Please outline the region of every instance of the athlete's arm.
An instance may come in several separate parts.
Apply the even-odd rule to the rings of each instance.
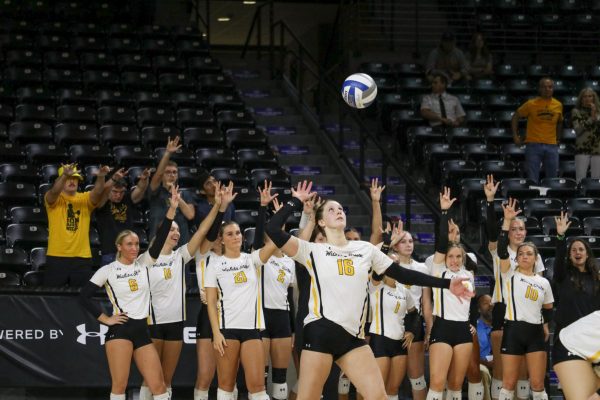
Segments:
[[[451,198],[449,188],[445,187],[439,197],[441,212],[439,220],[438,234],[436,235],[435,246],[435,252],[433,260],[434,264],[442,264],[445,262],[445,258],[448,247],[448,211],[456,200],[456,198]]]
[[[142,173],[139,177],[137,184],[131,193],[130,197],[133,203],[137,204],[142,201],[144,197],[149,184],[150,170],[149,168],[145,168]]]
[[[498,180],[494,185],[493,175],[488,175],[486,182],[484,185],[484,191],[486,198],[486,231],[488,238],[488,249],[494,252],[497,248],[498,234],[496,213],[494,207],[494,198],[500,182]]]
[[[212,226],[219,211],[221,205],[220,202],[220,196],[216,194],[215,199],[215,203],[210,211],[203,220],[194,234],[190,240],[187,245],[187,249],[190,255],[194,256],[200,245],[204,240],[209,230]]]
[[[511,266],[509,258],[508,247],[509,243],[508,234],[512,220],[514,220],[521,211],[516,209],[517,204],[517,200],[511,198],[506,205],[502,204],[504,215],[502,229],[499,236],[497,252],[500,259],[500,268],[502,273],[508,272]]]
[[[89,280],[85,286],[81,288],[79,299],[80,304],[93,316],[100,322],[105,325],[110,326],[117,324],[124,324],[128,319],[127,314],[119,314],[111,316],[106,315],[98,304],[98,303],[92,300],[92,298],[97,290],[101,288]]]
[[[234,187],[233,182],[229,182],[229,184],[220,188],[220,193],[221,203],[219,209],[211,226],[206,235],[205,240],[202,241],[200,245],[200,254],[206,254],[212,246],[213,242],[217,239],[218,235],[224,215],[229,205],[235,198],[238,194],[233,192]],[[219,192],[219,187],[215,190]]]
[[[173,222],[179,202],[180,195],[178,191],[178,187],[172,186],[171,191],[170,206],[164,218],[157,231],[154,241],[147,251],[154,262],[159,257],[163,246],[167,238]]]
[[[207,307],[208,314],[213,334],[213,346],[219,353],[222,357],[224,354],[224,347],[228,347],[226,341],[220,330],[217,311],[217,288],[213,287],[205,287],[208,306]]]
[[[384,230],[383,224],[383,220],[380,201],[381,201],[381,194],[385,188],[385,186],[378,186],[378,177],[371,180],[370,194],[372,206],[372,216],[370,241],[373,245],[377,245],[381,239],[382,230]]]

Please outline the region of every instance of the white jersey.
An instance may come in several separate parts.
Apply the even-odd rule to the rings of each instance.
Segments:
[[[568,351],[587,360],[593,364],[600,364],[600,311],[596,311],[581,318],[560,331],[559,335],[561,342]]]
[[[409,309],[414,308],[414,303],[408,290],[402,285],[398,284],[393,288],[382,283],[377,286],[373,286],[370,282],[369,287],[371,308],[373,317],[370,327],[370,333],[384,336],[394,340],[399,340],[403,338],[405,330],[404,321],[405,316]]]
[[[205,287],[212,287],[217,288],[220,296],[219,305],[219,325],[221,329],[264,329],[264,322],[262,310],[262,301],[260,293],[260,268],[262,264],[258,249],[251,254],[243,253],[237,258],[229,258],[225,256],[216,256],[211,259],[205,275]]]
[[[498,255],[497,250],[489,251],[492,256],[495,284],[492,299],[492,303],[506,303],[505,299],[503,295],[503,284],[501,271],[500,264],[500,259]],[[535,265],[534,270],[536,274],[542,273],[545,269],[541,256],[538,254]],[[509,258],[512,270],[515,270],[517,265],[516,256],[516,252],[509,247],[508,248]]]
[[[205,281],[206,273],[209,262],[219,256],[211,250],[204,254],[201,254],[199,250],[195,252],[196,272],[198,283],[199,289],[203,290],[205,287]]]
[[[362,241],[349,241],[345,247],[338,247],[325,243],[310,243],[299,239],[298,252],[292,257],[307,268],[311,278],[309,306],[308,314],[304,321],[304,325],[321,318],[326,318],[339,325],[352,335],[364,338],[364,325],[367,313],[368,284],[369,274],[372,270],[381,275],[394,261],[370,243]]]
[[[457,296],[453,294],[447,289],[433,288],[433,298],[434,302],[433,309],[433,315],[446,320],[457,321],[469,321],[470,302],[466,301],[461,301]],[[457,277],[467,277],[473,286],[474,284],[474,278],[473,273],[462,267],[456,272],[452,271],[443,264],[436,264],[434,263],[430,272],[434,276],[449,279]]]
[[[403,285],[409,292],[412,298],[415,307],[420,314],[422,314],[422,308],[421,301],[423,289],[421,286],[411,285]],[[410,263],[399,263],[402,267],[426,274],[430,274],[428,267],[423,263],[418,262],[412,259]],[[400,285],[399,283],[396,285]]]
[[[279,257],[272,256],[262,267],[262,286],[264,303],[264,307],[268,309],[285,310],[289,311],[288,294],[288,289],[293,283],[295,279],[295,262],[287,256]]]
[[[148,317],[150,308],[150,293],[148,279],[147,265],[151,264],[153,261],[147,251],[137,258],[133,264],[127,265],[115,261],[102,267],[95,272],[90,281],[100,287],[104,286],[113,307],[113,315],[125,314],[132,319],[144,319]]]
[[[554,302],[553,295],[549,281],[545,278],[535,274],[530,276],[523,274],[517,270],[510,269],[507,273],[502,274],[503,284],[503,295],[506,300],[506,306],[505,319],[512,321],[521,321],[533,324],[542,324],[543,320],[541,311],[544,304],[549,304]]]
[[[150,285],[151,301],[151,308],[149,318],[149,325],[170,323],[184,321],[186,318],[186,304],[185,300],[186,294],[185,266],[192,258],[188,251],[187,244],[178,248],[168,255],[160,255],[156,262],[148,267],[148,272]]]

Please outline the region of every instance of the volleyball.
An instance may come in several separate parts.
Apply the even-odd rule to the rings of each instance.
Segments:
[[[342,89],[342,96],[345,102],[351,107],[360,109],[368,107],[375,99],[377,95],[377,85],[371,76],[363,73],[351,74],[344,82]]]

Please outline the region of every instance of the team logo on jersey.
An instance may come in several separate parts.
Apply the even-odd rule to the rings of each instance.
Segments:
[[[100,328],[99,332],[88,332],[86,329],[86,323],[77,326],[76,329],[80,334],[77,339],[77,343],[78,342],[84,345],[87,345],[87,337],[95,337],[99,338],[100,345],[104,345],[105,341],[105,336],[108,331],[108,327],[104,325],[100,324],[99,327]]]

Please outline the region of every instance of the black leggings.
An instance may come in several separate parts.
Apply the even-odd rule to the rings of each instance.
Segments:
[[[82,287],[87,283],[92,275],[91,258],[73,257],[65,257],[47,256],[46,261],[46,265],[43,284],[48,287],[59,287],[67,285],[73,287]]]

